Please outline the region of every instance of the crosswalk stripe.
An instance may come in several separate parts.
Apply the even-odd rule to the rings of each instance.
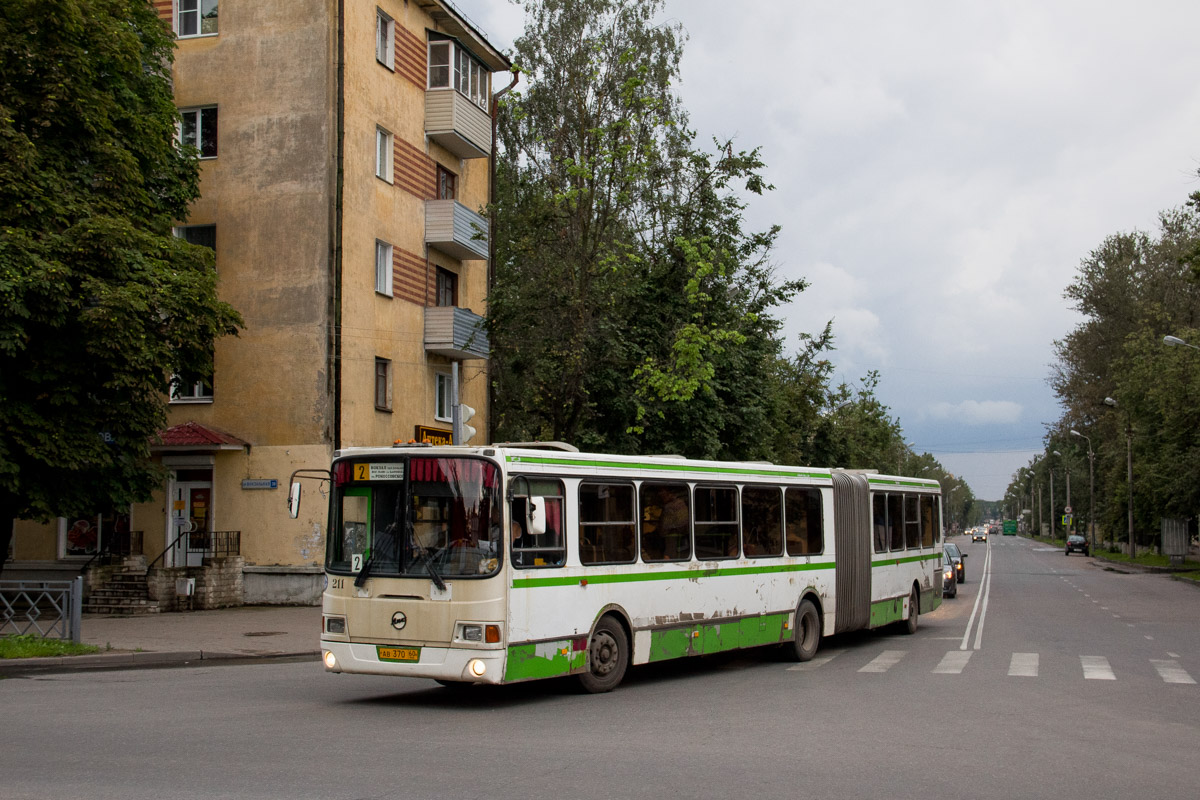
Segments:
[[[1174,660],[1157,660],[1151,659],[1151,662],[1165,683],[1182,684],[1194,684],[1197,682]]]
[[[891,650],[886,650],[866,665],[857,671],[864,673],[881,673],[885,672],[900,661],[906,655],[907,651]]]
[[[788,671],[809,671],[824,665],[845,651],[843,649],[824,651],[809,661],[793,665],[787,668]]]
[[[1029,677],[1037,677],[1039,666],[1039,653],[1013,653],[1010,662],[1008,676]]]
[[[958,650],[954,651],[948,651],[938,665],[933,671],[936,674],[961,674],[974,651],[965,651]]]
[[[1081,665],[1083,669],[1085,679],[1094,680],[1117,680],[1107,659],[1101,656],[1080,656]]]

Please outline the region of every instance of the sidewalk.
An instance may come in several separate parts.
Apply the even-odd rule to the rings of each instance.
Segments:
[[[0,677],[35,672],[57,672],[78,669],[124,669],[148,666],[182,665],[235,660],[243,662],[300,658],[316,660],[320,657],[319,643],[322,611],[320,607],[276,606],[248,606],[209,611],[177,612],[135,616],[84,615],[82,619],[82,642],[100,647],[102,651],[96,655],[29,659],[0,659]]]

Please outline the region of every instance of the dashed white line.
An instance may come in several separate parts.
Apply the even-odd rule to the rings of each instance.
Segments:
[[[897,663],[906,655],[907,651],[895,650],[886,650],[866,665],[858,670],[858,672],[865,673],[881,673],[885,672]]]
[[[1178,661],[1172,660],[1156,660],[1152,659],[1151,663],[1162,678],[1164,682],[1174,684],[1186,684],[1193,685],[1197,682],[1179,665]]]
[[[1117,680],[1106,657],[1098,656],[1080,656],[1080,660],[1083,670],[1085,679],[1094,680]]]
[[[1039,666],[1039,653],[1013,653],[1010,662],[1010,666],[1008,672],[1008,676],[1025,677],[1037,677]]]
[[[815,669],[829,662],[844,652],[844,649],[838,649],[823,652],[809,661],[794,665],[787,668],[788,671],[807,671]]]
[[[933,671],[936,674],[961,674],[974,651],[960,651],[948,651],[938,665]]]

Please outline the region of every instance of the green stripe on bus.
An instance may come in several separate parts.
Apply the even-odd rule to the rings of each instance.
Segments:
[[[832,475],[827,472],[815,472],[799,471],[776,468],[734,467],[718,467],[697,465],[686,462],[675,463],[621,462],[560,458],[520,456],[508,456],[507,461],[514,464],[530,464],[564,466],[573,466],[610,469],[640,469],[656,471],[691,472],[718,474],[768,476],[773,477],[810,478],[830,480]]]
[[[556,577],[519,578],[513,580],[512,589],[577,585],[584,581],[588,584],[603,584],[674,580],[691,580],[700,578],[721,577],[744,575],[781,573],[833,569],[836,565],[832,562],[796,564],[756,567],[740,567],[705,569],[675,570],[668,572],[653,572],[583,575]]]
[[[900,564],[937,559],[942,557],[942,553],[927,554],[907,557],[895,559],[891,558],[872,561],[871,566],[873,567],[891,566]]]
[[[789,614],[768,614],[724,622],[712,621],[652,631],[648,661],[653,662],[694,655],[709,654],[731,650],[774,644],[791,640],[793,631],[784,628]]]
[[[876,484],[886,486],[900,486],[922,488],[933,488],[941,485],[934,481],[927,481],[916,479],[897,479],[873,478],[868,478],[869,484]]]
[[[872,603],[870,609],[870,619],[868,627],[875,628],[903,620],[904,596]]]

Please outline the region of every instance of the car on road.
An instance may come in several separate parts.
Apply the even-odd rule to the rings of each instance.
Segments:
[[[962,553],[957,544],[947,542],[944,546],[944,552],[947,560],[954,565],[956,576],[956,582],[961,583],[965,582],[965,574],[964,570],[966,554]]]
[[[1065,551],[1065,555],[1069,556],[1073,552],[1081,552],[1084,556],[1089,556],[1089,545],[1087,539],[1082,535],[1076,534],[1072,534],[1067,539]]]
[[[974,529],[972,532],[972,542],[977,541],[987,541],[987,532],[982,529]]]
[[[953,598],[957,596],[957,572],[955,568],[954,563],[948,551],[944,550],[943,568],[943,579],[942,596],[945,598]]]

